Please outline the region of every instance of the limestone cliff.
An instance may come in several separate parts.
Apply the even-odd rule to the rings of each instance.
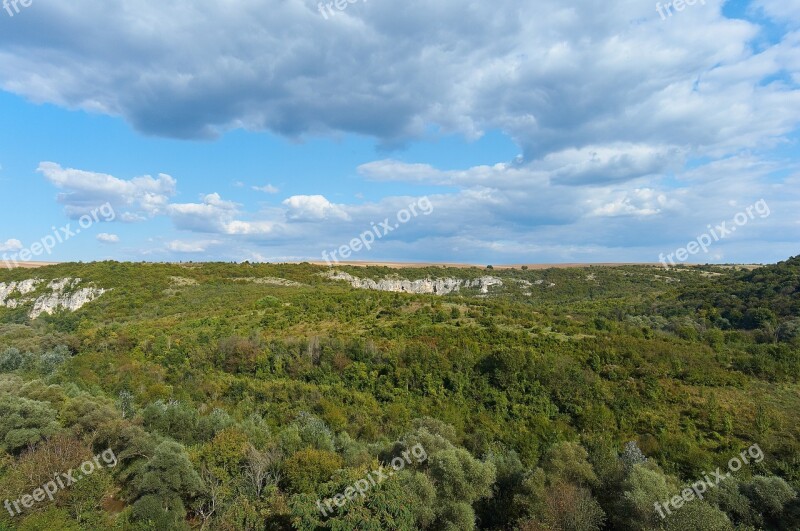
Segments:
[[[438,278],[434,279],[430,278],[418,280],[411,280],[395,278],[385,278],[377,281],[370,279],[358,278],[342,271],[332,270],[324,275],[333,280],[339,280],[348,282],[354,287],[360,289],[367,289],[380,291],[443,295],[460,291],[462,289],[478,289],[482,293],[488,293],[490,288],[495,286],[499,287],[503,285],[502,280],[496,277],[486,276],[474,279]]]
[[[78,288],[81,278],[65,278],[49,281],[41,293],[40,286],[46,281],[39,279],[30,279],[18,282],[0,283],[0,307],[5,307],[13,309],[24,307],[30,307],[29,316],[33,320],[44,313],[51,314],[59,310],[75,311],[104,294],[107,290],[90,286]]]

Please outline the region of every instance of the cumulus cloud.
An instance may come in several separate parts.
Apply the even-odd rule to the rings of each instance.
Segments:
[[[680,152],[677,148],[643,145],[622,144],[609,146],[589,146],[579,149],[572,148],[548,155],[535,166],[552,172],[553,180],[567,184],[579,185],[586,184],[600,184],[617,181],[623,181],[660,174],[670,169],[679,169]]]
[[[277,224],[269,220],[258,220],[252,221],[241,218],[242,213],[240,205],[231,201],[223,200],[218,193],[204,195],[201,203],[169,204],[166,211],[177,228],[194,232],[233,235],[271,235],[275,230]]]
[[[663,207],[667,206],[668,202],[667,197],[664,193],[659,193],[651,189],[635,189],[635,190],[619,193],[614,199],[609,202],[603,201],[598,207],[591,211],[590,216],[604,217],[631,216],[652,216],[660,213]]]
[[[176,181],[169,175],[159,174],[157,178],[146,175],[127,180],[121,179],[108,174],[65,168],[55,162],[41,162],[37,169],[50,183],[65,191],[57,195],[58,202],[64,205],[67,215],[75,219],[94,210],[107,203],[111,204],[115,211],[122,212],[121,217],[123,221],[139,221],[153,217],[164,212],[169,200],[176,192]]]
[[[308,221],[320,221],[330,219],[339,219],[348,220],[349,216],[342,206],[331,203],[323,195],[313,195],[311,196],[301,195],[290,197],[282,202],[287,208],[286,216],[288,220],[301,222]]]
[[[169,204],[166,210],[178,228],[199,232],[224,232],[224,227],[233,220],[240,208],[237,204],[229,201],[223,200],[217,192],[203,196],[201,203]]]
[[[96,236],[96,238],[99,242],[109,244],[114,244],[119,243],[120,239],[118,235],[114,234],[105,233],[101,233]]]
[[[16,239],[9,239],[4,243],[0,243],[0,251],[4,252],[9,251],[18,251],[22,249],[23,245],[21,241]]]

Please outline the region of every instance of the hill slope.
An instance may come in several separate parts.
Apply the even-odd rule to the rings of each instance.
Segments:
[[[14,500],[94,454],[113,449],[119,464],[15,515],[0,516],[0,528],[56,522],[79,529],[202,527],[217,529],[473,529],[650,529],[759,527],[786,530],[797,524],[800,451],[798,442],[800,339],[794,331],[798,313],[798,258],[750,272],[714,267],[663,269],[645,266],[539,270],[493,270],[433,267],[408,269],[341,267],[364,286],[414,286],[413,281],[445,279],[465,287],[457,291],[420,294],[353,288],[352,283],[328,278],[325,268],[312,265],[196,264],[70,264],[0,272],[0,284],[37,280],[38,290],[67,278],[82,280],[70,290],[91,286],[103,293],[82,305],[31,317],[38,291],[23,295],[15,286],[6,299],[22,301],[0,309],[0,400],[12,414],[0,423],[5,453],[0,498]],[[751,460],[715,492],[662,520],[654,505],[681,493],[681,487],[756,446],[765,455]],[[406,463],[393,477],[363,485],[380,466],[390,468],[394,458]],[[488,276],[502,281],[486,287],[472,283]],[[364,487],[340,505],[350,485]]]

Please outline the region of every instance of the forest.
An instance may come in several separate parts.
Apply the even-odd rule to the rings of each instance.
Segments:
[[[444,530],[589,531],[612,530],[800,530],[800,256],[760,267],[720,266],[630,266],[553,269],[337,267],[358,278],[499,278],[503,283],[485,293],[467,288],[442,296],[357,289],[324,276],[327,268],[308,264],[200,263],[173,264],[96,262],[0,271],[0,284],[37,279],[47,282],[70,278],[107,291],[76,311],[62,310],[32,318],[26,304],[0,306],[0,498],[0,530]]]

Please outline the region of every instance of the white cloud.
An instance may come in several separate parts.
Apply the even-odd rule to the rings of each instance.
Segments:
[[[646,176],[660,174],[670,168],[679,169],[682,157],[681,150],[676,147],[664,147],[641,144],[620,144],[607,146],[588,146],[578,149],[572,148],[548,155],[539,163],[533,166],[551,171],[553,180],[567,184],[594,184],[619,181],[625,181]]]
[[[9,251],[18,251],[23,249],[23,245],[21,241],[16,239],[9,239],[4,243],[0,243],[0,251],[4,252]]]
[[[114,244],[119,243],[120,239],[118,235],[114,234],[105,233],[101,233],[96,236],[96,238],[99,242],[109,244]]]
[[[757,0],[751,5],[764,11],[767,15],[776,20],[782,22],[790,21],[794,23],[795,27],[800,23],[800,3],[790,0]]]
[[[181,229],[190,230],[198,232],[224,232],[225,225],[231,222],[239,211],[239,205],[230,201],[223,200],[217,192],[203,196],[202,203],[169,204],[166,209],[176,226]]]
[[[177,228],[202,233],[212,233],[230,235],[274,235],[277,224],[269,220],[251,221],[239,219],[241,214],[240,205],[231,201],[223,200],[217,192],[203,196],[201,203],[170,204],[166,210]]]
[[[346,220],[350,218],[347,213],[341,205],[336,205],[330,202],[322,195],[297,195],[284,200],[282,204],[289,208],[286,214],[287,220],[300,222],[309,221],[319,221],[331,219],[339,219]]]
[[[630,216],[653,216],[660,213],[664,207],[668,206],[668,200],[666,195],[651,189],[636,189],[631,191],[627,191],[617,194],[615,198],[609,202],[602,201],[601,205],[591,211],[590,216],[605,217]]]
[[[176,193],[176,181],[170,175],[160,174],[155,178],[148,175],[134,178],[130,180],[123,180],[107,174],[73,169],[66,169],[54,162],[41,162],[37,170],[51,183],[64,191],[57,196],[58,201],[65,206],[66,213],[74,219],[88,213],[106,203],[110,203],[115,211],[122,212],[121,219],[125,221],[135,221],[151,218],[163,212],[169,200]]]

